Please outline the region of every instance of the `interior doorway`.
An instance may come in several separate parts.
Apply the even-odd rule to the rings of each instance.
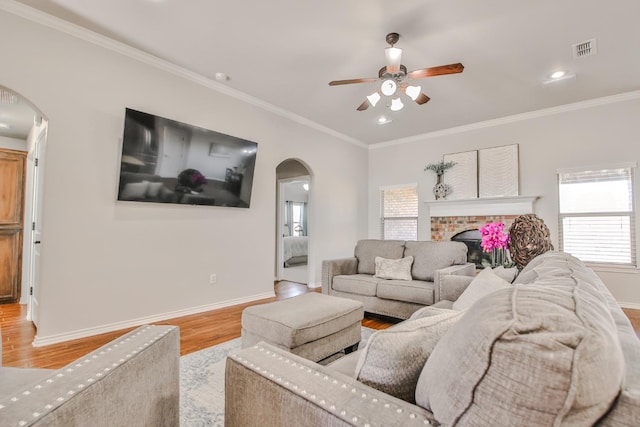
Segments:
[[[19,258],[18,264],[13,264],[15,270],[11,273],[16,274],[21,285],[20,291],[16,296],[16,302],[27,305],[27,318],[37,326],[39,272],[42,214],[41,204],[43,188],[44,155],[46,147],[48,123],[38,108],[25,98],[10,88],[0,86],[0,149],[13,150],[22,153],[25,158],[23,169],[23,181],[15,184],[22,186],[23,191],[21,216],[22,228],[20,238],[20,246],[15,248],[11,256]]]
[[[287,159],[278,165],[276,169],[277,182],[276,243],[277,241],[275,275],[276,279],[306,284],[310,284],[310,267],[311,260],[309,248],[312,232],[309,219],[312,215],[312,204],[310,195],[312,191],[312,179],[309,169],[300,161],[293,159]]]

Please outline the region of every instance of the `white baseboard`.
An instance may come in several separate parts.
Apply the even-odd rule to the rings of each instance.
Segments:
[[[313,289],[322,287],[322,284],[320,283],[310,283],[306,286],[309,288]]]
[[[622,302],[618,301],[618,304],[623,308],[631,309],[635,309],[640,310],[640,303]]]
[[[275,297],[275,292],[268,292],[266,293],[253,295],[246,297],[210,304],[145,317],[78,330],[66,333],[58,334],[42,337],[36,335],[32,344],[35,348],[76,339],[84,338],[105,333],[171,319],[223,308],[264,299]]]

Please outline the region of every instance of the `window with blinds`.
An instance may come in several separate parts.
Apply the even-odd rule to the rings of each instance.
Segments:
[[[605,169],[562,172],[558,173],[559,189],[560,249],[577,257],[583,261],[591,263],[636,266],[635,225],[633,195],[633,165],[612,167]]]
[[[381,188],[381,238],[387,240],[417,240],[418,220],[418,201],[417,188],[414,184],[410,186],[394,187]]]

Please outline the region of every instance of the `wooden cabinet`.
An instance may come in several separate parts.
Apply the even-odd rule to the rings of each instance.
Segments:
[[[9,303],[18,302],[20,297],[21,285],[22,251],[24,211],[24,193],[26,153],[18,151],[0,149],[0,303]]]

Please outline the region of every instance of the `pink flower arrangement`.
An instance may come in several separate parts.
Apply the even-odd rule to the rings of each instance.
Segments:
[[[504,231],[505,224],[500,222],[496,222],[492,223],[488,223],[479,229],[482,236],[481,246],[485,252],[493,252],[494,249],[508,249],[509,243],[509,237],[508,233]]]

